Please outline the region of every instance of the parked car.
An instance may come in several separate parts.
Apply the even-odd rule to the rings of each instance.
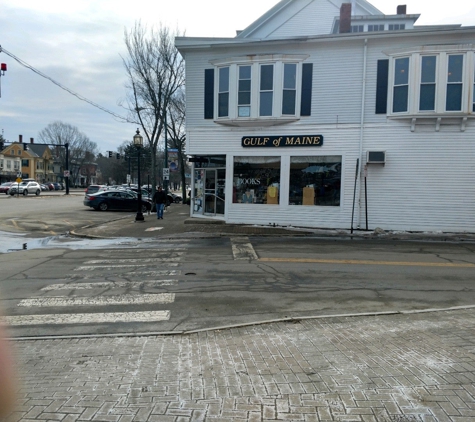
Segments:
[[[174,204],[175,203],[181,203],[183,199],[181,195],[176,194],[172,193],[169,194],[172,196]]]
[[[29,181],[25,180],[18,185],[16,184],[11,186],[9,190],[9,194],[13,196],[14,195],[18,193],[23,195],[26,196],[30,193],[33,193],[38,196],[41,192],[41,186],[35,181]]]
[[[89,185],[85,190],[85,195],[92,194],[101,191],[107,190],[107,186],[106,185],[102,185],[92,184],[94,185]]]
[[[0,185],[0,193],[3,193],[8,194],[8,192],[13,183],[14,182],[5,182]]]
[[[40,184],[41,190],[44,191],[48,191],[50,190],[48,186],[49,185],[44,184]]]
[[[101,191],[86,195],[83,202],[85,206],[88,206],[100,211],[113,210],[136,211],[138,207],[138,196],[133,192],[124,190],[120,190],[115,190]],[[150,200],[146,198],[142,198],[141,204],[142,204],[141,210],[144,212],[151,210],[152,204]]]

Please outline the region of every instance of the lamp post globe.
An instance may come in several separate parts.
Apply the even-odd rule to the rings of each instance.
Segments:
[[[136,222],[144,222],[144,217],[142,211],[142,195],[141,190],[140,167],[140,150],[143,145],[143,138],[140,134],[139,129],[137,129],[136,133],[133,138],[133,143],[137,149],[138,171],[138,188],[137,201],[138,199],[137,206],[137,213],[135,219]]]

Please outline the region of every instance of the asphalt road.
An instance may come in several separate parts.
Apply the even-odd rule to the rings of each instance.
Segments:
[[[254,237],[216,237],[197,239],[149,239],[145,241],[129,240],[105,247],[93,242],[85,249],[34,250],[0,255],[0,291],[3,299],[1,307],[12,325],[11,331],[14,336],[34,336],[125,333],[178,332],[282,319],[349,314],[407,312],[475,305],[475,285],[472,278],[475,265],[475,245],[410,242],[352,241],[293,237],[282,238]]]
[[[65,195],[64,191],[60,191],[48,193],[43,193],[39,196],[30,195],[25,197],[21,196],[0,195],[0,231],[22,234],[26,234],[30,237],[40,237],[63,234],[88,225],[104,223],[125,214],[116,212],[101,213],[83,205],[84,190],[71,190],[70,195]]]
[[[75,194],[0,199],[0,228],[39,239],[39,248],[0,255],[0,306],[12,327],[13,336],[170,332],[177,332],[281,319],[344,314],[406,312],[475,305],[475,284],[473,280],[475,265],[475,244],[470,242],[434,242],[323,238],[308,236],[240,236],[226,235],[198,236],[182,231],[174,239],[173,230],[182,227],[189,207],[173,204],[163,220],[157,221],[153,215],[147,217],[148,224],[133,224],[133,214],[95,211],[84,207],[82,191]],[[90,224],[100,225],[93,231],[120,233],[120,228],[132,224],[125,232],[136,233],[135,237],[106,240],[82,240],[60,235],[52,248],[41,247],[42,238],[76,229]],[[121,218],[108,230],[108,221]]]

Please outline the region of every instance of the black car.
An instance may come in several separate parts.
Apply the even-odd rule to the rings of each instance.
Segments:
[[[88,206],[100,211],[112,210],[137,211],[138,207],[138,198],[136,194],[132,192],[123,190],[109,190],[86,195],[83,202],[85,206]],[[144,212],[151,210],[151,201],[146,198],[142,198],[141,205],[142,203],[141,211]]]

